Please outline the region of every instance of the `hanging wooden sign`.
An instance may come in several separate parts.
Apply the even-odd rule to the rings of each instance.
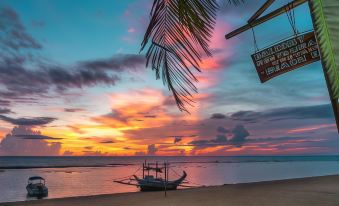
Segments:
[[[311,32],[299,35],[284,41],[265,49],[257,52],[251,56],[256,68],[257,72],[262,83],[267,81],[275,77],[306,65],[320,60],[320,55],[319,50],[314,32]]]

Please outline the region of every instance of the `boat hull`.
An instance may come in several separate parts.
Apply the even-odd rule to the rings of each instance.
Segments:
[[[171,184],[166,186],[166,187],[163,185],[151,185],[149,184],[147,185],[143,184],[145,185],[140,185],[140,190],[143,191],[160,191],[171,190],[175,190],[177,189],[177,185]]]
[[[48,188],[45,186],[39,186],[31,185],[27,185],[26,187],[27,193],[29,196],[36,197],[44,197],[48,195]]]
[[[185,171],[184,172],[183,176],[178,179],[174,181],[169,181],[165,182],[164,180],[154,179],[140,179],[136,176],[134,176],[136,180],[137,181],[141,191],[157,191],[172,190],[176,190],[177,188],[183,181],[186,177],[187,175]]]

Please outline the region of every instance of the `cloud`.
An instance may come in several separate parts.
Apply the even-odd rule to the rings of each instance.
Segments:
[[[109,144],[116,143],[114,141],[110,140],[106,140],[104,141],[99,142],[102,144]]]
[[[213,115],[212,113],[211,119],[225,119],[226,117],[226,115],[219,113],[214,113]]]
[[[120,74],[129,71],[136,71],[141,68],[145,68],[145,59],[143,55],[129,54],[120,54],[107,58],[96,59],[78,62],[72,65],[61,65],[50,61],[46,58],[36,55],[36,51],[42,48],[41,44],[29,34],[28,34],[17,13],[9,7],[0,7],[0,87],[1,85],[0,94],[1,98],[0,103],[1,106],[8,106],[12,100],[21,99],[28,96],[31,98],[34,96],[39,97],[44,97],[52,91],[62,95],[66,90],[103,85],[114,86],[120,79]],[[36,26],[37,22],[32,22]],[[20,51],[25,48],[24,52]]]
[[[13,112],[9,109],[7,108],[6,108],[0,108],[0,114],[8,114]]]
[[[19,17],[16,12],[9,7],[1,7],[0,10],[0,17],[1,21],[0,28],[0,41],[1,49],[5,50],[8,49],[17,51],[21,49],[40,49],[42,48],[41,44],[36,41],[32,36],[28,34]]]
[[[286,120],[297,119],[333,119],[333,114],[331,106],[328,103],[323,105],[318,105],[298,107],[289,107],[273,109],[258,112],[254,111],[241,111],[231,114],[230,116],[233,120],[246,121],[271,120],[270,121]]]
[[[45,136],[41,135],[39,131],[33,131],[31,127],[23,126],[17,126],[19,127],[14,127],[11,133],[7,134],[4,139],[0,143],[0,155],[7,156],[54,156],[60,154],[61,146],[61,142],[48,142],[45,140],[57,140],[57,138],[48,138]],[[27,136],[36,137],[34,138],[22,138]]]
[[[177,137],[179,136],[175,137],[174,138],[174,144],[180,142],[182,139],[182,137]]]
[[[158,150],[158,149],[155,144],[151,144],[147,146],[147,151],[145,152],[143,151],[139,151],[135,152],[135,156],[144,156],[148,155],[151,156],[155,156]]]
[[[145,115],[144,118],[156,118],[158,116],[154,115]]]
[[[206,146],[213,145],[213,140],[211,141],[212,140],[195,140],[190,142],[189,141],[189,145],[198,146]],[[212,142],[212,145],[211,143]]]
[[[0,115],[0,120],[2,120],[6,122],[10,123],[14,125],[32,126],[36,126],[48,124],[56,120],[56,118],[49,117],[45,117],[27,118],[12,118],[2,115]]]
[[[44,62],[43,63],[39,62],[35,65],[35,69],[29,69],[26,65],[26,61],[23,57],[22,61],[18,61],[13,57],[0,57],[0,85],[3,85],[6,90],[1,92],[3,92],[1,96],[10,99],[31,95],[36,95],[41,96],[47,94],[52,91],[61,93],[62,92],[74,88],[79,88],[103,85],[114,86],[120,79],[119,74],[135,70],[138,68],[145,68],[143,62],[139,60],[142,57],[138,55],[122,54],[112,57],[106,60],[95,60],[76,64],[72,66],[62,66]]]
[[[84,111],[84,109],[78,108],[65,108],[64,111],[67,112],[71,113]]]
[[[222,133],[229,133],[230,137],[230,139],[229,140],[225,134],[218,134],[215,139],[205,140],[195,140],[188,143],[188,145],[191,145],[199,147],[213,147],[223,145],[232,145],[237,147],[241,147],[247,140],[246,138],[250,135],[243,125],[236,125],[231,131],[224,128],[223,129],[222,131],[228,131],[226,132],[220,132]],[[218,127],[216,132],[219,132],[222,127]]]
[[[87,146],[85,147],[84,148],[84,149],[89,150],[90,150],[94,147],[92,146]]]
[[[66,150],[65,152],[64,150],[63,156],[72,156],[74,153],[71,151]]]
[[[231,132],[227,129],[221,126],[220,125],[217,129],[218,132],[223,133],[229,133]]]
[[[127,70],[131,71],[136,70],[137,70],[141,67],[145,67],[145,57],[141,55],[131,54],[119,54],[110,58],[94,60],[81,62],[77,65],[81,68],[84,68],[92,70],[108,70],[118,72],[124,72]]]
[[[19,135],[15,135],[16,137],[20,137],[24,139],[35,140],[60,140],[64,138],[58,138],[41,135],[33,134],[21,134]]]
[[[158,150],[154,144],[150,144],[152,145],[148,145],[147,150],[147,154],[150,155],[156,155],[156,153]]]
[[[109,154],[107,152],[103,152],[98,150],[99,151],[90,151],[84,150],[83,152],[83,156],[105,156]]]
[[[3,106],[9,106],[10,105],[10,101],[6,100],[0,100],[0,105]]]
[[[218,143],[226,143],[228,141],[226,136],[224,135],[217,135],[215,140],[211,140],[211,142]]]
[[[246,140],[246,136],[247,138],[250,134],[245,128],[243,125],[237,125],[232,131],[233,136],[230,140],[230,142],[232,142],[235,146],[240,147],[241,147]]]

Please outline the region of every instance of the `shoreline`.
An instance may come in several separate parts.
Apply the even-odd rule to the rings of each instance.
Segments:
[[[167,197],[164,196],[164,192],[134,192],[96,195],[37,200],[14,202],[0,203],[0,206],[34,205],[45,206],[70,206],[77,205],[88,206],[101,205],[99,206],[124,205],[128,206],[137,205],[149,205],[162,204],[163,206],[172,205],[190,205],[194,206],[205,205],[256,205],[260,206],[271,205],[287,205],[291,206],[298,205],[339,205],[339,175],[329,175],[327,176],[309,177],[281,180],[265,181],[261,182],[234,184],[227,184],[219,186],[211,186],[195,188],[191,188],[172,191],[167,191]]]

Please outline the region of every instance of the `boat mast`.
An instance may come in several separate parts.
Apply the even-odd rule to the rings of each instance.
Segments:
[[[156,170],[155,168],[156,172],[156,178],[157,180],[158,167],[158,162],[156,160]]]
[[[150,169],[150,163],[148,163],[147,168],[147,174],[149,177],[150,173],[149,175]]]
[[[143,175],[143,180],[145,178],[145,174],[144,174],[146,163],[146,159],[145,162],[143,164],[143,169],[142,173]]]

